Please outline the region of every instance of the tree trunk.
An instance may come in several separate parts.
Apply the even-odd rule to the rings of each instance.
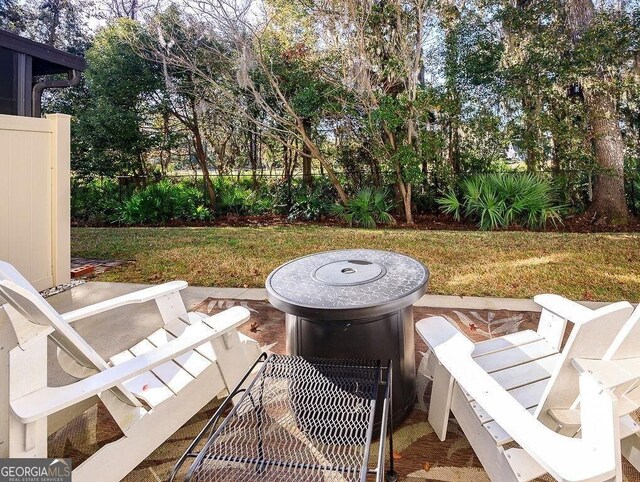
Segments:
[[[209,207],[212,212],[214,212],[216,207],[216,199],[215,188],[211,179],[207,163],[207,156],[205,147],[203,141],[202,134],[199,127],[200,126],[194,98],[189,98],[190,104],[192,119],[187,125],[193,135],[193,143],[197,160],[203,173],[203,180],[209,202]]]
[[[252,181],[253,189],[256,190],[258,189],[257,171],[258,166],[257,143],[257,133],[251,132],[251,130],[248,134],[249,138],[249,144],[248,155],[252,171]]]
[[[340,199],[340,201],[343,205],[348,202],[348,198],[335,172],[331,166],[325,159],[319,150],[305,135],[303,139],[303,144],[308,146],[312,156],[318,159],[324,167],[329,178],[329,179],[336,190]]]
[[[397,182],[397,186],[402,200],[406,224],[413,225],[413,220],[411,202],[411,183],[404,181],[401,165],[396,161],[394,164]],[[397,151],[397,146],[394,134],[385,126],[384,131],[393,150]],[[411,141],[411,135],[409,135],[409,141]]]
[[[462,107],[458,81],[461,69],[459,61],[459,25],[460,13],[454,1],[448,1],[443,5],[442,18],[445,29],[445,64],[444,71],[446,88],[448,100],[448,116],[447,129],[448,141],[447,152],[449,162],[454,172],[457,174],[461,171],[460,160],[460,127]]]
[[[303,143],[302,156],[303,164],[302,162],[303,172],[303,185],[309,189],[311,189],[313,184],[312,169],[312,159],[311,152],[307,143]],[[311,126],[311,122],[308,118],[304,118],[302,121],[304,128],[306,132],[310,132]]]
[[[523,118],[524,126],[524,135],[525,161],[528,171],[535,172],[541,164],[541,159],[539,155],[540,147],[541,143],[539,134],[538,121],[538,99],[530,92],[532,88],[528,87],[525,90],[522,100],[522,106],[524,114]]]
[[[226,160],[227,156],[226,155],[228,139],[223,141],[222,141],[213,147],[216,156],[218,173],[221,175],[226,172]]]
[[[627,224],[630,217],[624,190],[624,145],[619,125],[615,100],[608,89],[613,87],[613,81],[604,71],[582,80],[582,85],[587,115],[595,157],[600,170],[596,178],[593,191],[593,201],[588,211],[598,223],[610,222],[616,224]],[[568,0],[567,5],[567,21],[574,43],[578,43],[583,33],[591,26],[595,13],[595,8],[592,0]]]
[[[408,225],[414,225],[411,204],[411,195],[412,187],[411,183],[406,183],[400,182],[399,185],[404,207],[405,220]]]
[[[203,179],[209,202],[209,207],[212,212],[215,211],[216,205],[216,198],[215,189],[208,170],[206,154],[199,130],[195,130],[193,133],[194,137],[193,142],[197,159],[200,167],[203,173]]]
[[[287,144],[283,142],[282,146],[283,152],[283,179],[288,181],[290,169],[290,150]]]
[[[460,162],[459,127],[459,114],[457,110],[452,113],[451,119],[449,121],[449,131],[448,154],[449,162],[455,174],[459,174],[461,169]]]
[[[591,128],[592,142],[595,154],[600,170],[595,180],[592,203],[588,211],[600,222],[606,221],[615,224],[627,224],[629,220],[629,211],[626,201],[624,185],[624,145],[616,113],[615,99],[607,92],[590,88],[585,88],[585,98],[587,113]]]
[[[160,159],[161,169],[163,176],[167,175],[172,155],[170,143],[170,135],[169,116],[169,112],[165,111],[162,115],[163,127],[163,138],[164,144],[160,152]]]

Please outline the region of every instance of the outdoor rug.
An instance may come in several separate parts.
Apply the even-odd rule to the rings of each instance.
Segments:
[[[430,388],[430,381],[426,375],[426,347],[420,338],[416,335],[416,356],[418,401],[407,417],[394,432],[394,460],[400,481],[409,482],[437,481],[448,482],[481,482],[489,480],[463,433],[453,419],[445,442],[440,442],[426,419]],[[120,437],[119,429],[104,407],[98,404],[54,434],[49,439],[50,457],[72,457],[76,466],[99,447]],[[460,327],[469,338],[479,341],[526,329],[536,329],[539,314],[528,312],[474,310],[458,310],[423,307],[414,307],[414,320],[435,315],[445,316]],[[267,301],[242,301],[207,298],[193,309],[208,314],[213,314],[233,306],[241,305],[249,309],[252,318],[241,327],[240,331],[256,340],[264,350],[276,353],[285,353],[285,343],[284,314],[274,308]],[[222,401],[214,400],[187,423],[125,478],[126,482],[165,481],[178,458],[212,415]],[[623,466],[624,481],[640,482],[640,476],[625,459]],[[540,480],[553,480],[546,477]]]

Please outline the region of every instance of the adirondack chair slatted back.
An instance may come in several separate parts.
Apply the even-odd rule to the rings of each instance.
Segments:
[[[39,325],[50,326],[55,330],[49,335],[56,345],[82,367],[97,371],[103,371],[109,368],[108,364],[59,314],[28,282],[17,270],[7,263],[0,261],[0,303],[3,299],[9,306],[28,321]],[[123,387],[119,386],[111,391],[122,401],[130,405],[139,406],[140,402],[134,395]]]
[[[619,399],[624,400],[624,411],[635,410],[640,406],[640,364],[636,363],[640,360],[640,303],[624,326],[620,331],[605,354],[602,360],[609,361],[620,361],[627,360],[633,362],[631,366],[625,367],[637,377],[619,385],[613,388],[613,392]]]
[[[639,303],[633,313],[624,326],[617,335],[602,359],[606,360],[618,360],[630,358],[636,358],[640,357],[640,305]]]
[[[69,324],[65,322],[51,306],[39,297],[11,281],[5,280],[0,280],[0,294],[13,308],[30,322],[46,326],[52,326],[55,331],[50,335],[58,346],[72,357],[80,364],[87,368],[95,368],[101,371],[108,368],[108,364]]]
[[[633,307],[627,302],[620,302],[605,306],[593,311],[591,316],[576,322],[562,351],[560,358],[543,394],[535,414],[541,422],[553,429],[557,429],[557,424],[548,413],[550,409],[571,409],[579,395],[579,375],[576,369],[572,366],[571,361],[576,358],[603,359],[609,348],[625,325],[633,311]]]

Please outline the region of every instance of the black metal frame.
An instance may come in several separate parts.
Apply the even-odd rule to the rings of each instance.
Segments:
[[[380,442],[377,457],[377,464],[375,468],[369,470],[370,448],[372,438],[377,399],[372,400],[372,409],[368,425],[362,466],[359,470],[361,482],[364,482],[369,474],[375,474],[377,481],[381,481],[383,477],[388,482],[395,482],[398,478],[394,468],[393,451],[393,429],[392,404],[392,379],[393,371],[392,360],[388,360],[386,367],[377,362],[379,373],[378,387],[384,388],[382,400],[383,406],[380,433]],[[256,360],[233,390],[224,401],[179,459],[170,475],[169,481],[173,482],[178,472],[188,457],[196,457],[184,479],[190,481],[194,472],[204,460],[213,458],[207,450],[225,427],[225,421],[215,430],[216,425],[231,400],[240,393],[244,392],[242,398],[233,408],[226,420],[230,420],[244,398],[249,394],[265,368],[268,357],[264,352]],[[298,469],[317,468],[317,466],[299,462],[271,460],[265,462],[260,455],[259,459],[238,457],[236,462],[274,466],[279,466]],[[260,362],[264,365],[246,389],[241,388]],[[385,453],[385,440],[388,434],[389,440],[389,469],[384,473]],[[198,452],[193,451],[208,432],[207,441],[204,447]],[[357,361],[353,361],[354,366],[362,367]]]
[[[259,363],[266,361],[267,357],[267,353],[262,353],[255,361],[242,378],[231,393],[227,396],[223,402],[186,450],[184,454],[179,458],[170,475],[169,482],[173,482],[176,475],[180,468],[188,457],[197,457],[201,452],[192,452],[207,431],[214,427],[221,416],[225,408],[234,397],[238,394],[247,390],[242,388],[241,388],[243,384]],[[211,432],[208,437],[211,438],[212,434]]]

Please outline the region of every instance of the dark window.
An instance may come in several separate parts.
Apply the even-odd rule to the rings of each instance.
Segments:
[[[0,114],[17,115],[17,69],[15,55],[13,51],[0,47]]]

